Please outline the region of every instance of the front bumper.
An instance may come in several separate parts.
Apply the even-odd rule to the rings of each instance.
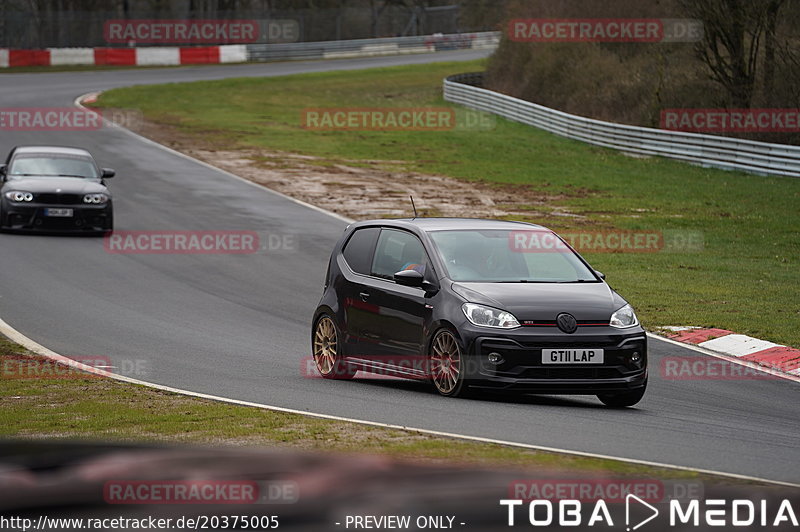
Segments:
[[[645,386],[647,378],[647,338],[644,330],[639,327],[626,331],[605,327],[582,327],[575,334],[565,334],[552,327],[543,329],[523,327],[509,331],[489,331],[471,328],[465,339],[467,379],[472,387],[560,394],[597,394],[630,392]],[[604,349],[604,362],[600,364],[542,364],[542,351],[546,348],[562,349],[579,348]],[[493,363],[489,361],[489,354],[501,355],[502,363]]]
[[[38,204],[34,203],[21,205],[17,203],[4,202],[2,209],[2,217],[0,217],[0,227],[5,230],[18,231],[37,231],[59,233],[92,232],[101,232],[111,230],[113,226],[113,208],[111,202],[101,205],[76,204],[60,205]],[[45,215],[46,209],[72,209],[72,216],[66,217],[54,217]]]

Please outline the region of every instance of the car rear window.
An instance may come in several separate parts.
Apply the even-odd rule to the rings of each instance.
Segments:
[[[378,236],[380,232],[380,228],[363,228],[355,231],[346,244],[343,253],[345,260],[353,271],[365,275],[369,275],[372,263],[372,258]]]

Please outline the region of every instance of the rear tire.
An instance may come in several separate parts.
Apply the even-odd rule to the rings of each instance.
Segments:
[[[341,336],[334,320],[329,314],[323,314],[316,322],[312,339],[312,354],[317,370],[323,378],[339,380],[348,380],[353,378],[357,371],[350,366],[342,359]]]
[[[607,406],[614,408],[621,408],[633,406],[639,402],[643,397],[645,393],[647,385],[647,381],[646,380],[643,387],[632,391],[619,394],[599,395],[596,397]]]

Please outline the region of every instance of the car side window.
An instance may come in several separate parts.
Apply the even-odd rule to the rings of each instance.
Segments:
[[[407,270],[415,270],[425,275],[429,262],[424,247],[418,238],[412,234],[407,232],[393,229],[382,229],[378,241],[372,265],[372,275],[381,278],[392,280],[397,272]]]
[[[378,236],[380,232],[380,228],[374,227],[372,228],[365,228],[356,230],[347,242],[343,251],[344,259],[353,271],[365,275],[370,275],[373,253]]]

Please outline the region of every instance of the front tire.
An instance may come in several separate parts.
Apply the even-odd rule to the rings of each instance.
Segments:
[[[455,336],[451,331],[444,329],[436,333],[431,344],[429,359],[431,381],[438,392],[445,397],[464,397],[468,395],[469,389],[466,384],[465,373],[465,362],[461,349]]]
[[[647,380],[641,388],[632,391],[619,394],[607,395],[598,395],[598,399],[607,406],[614,408],[620,408],[629,407],[635,405],[642,399],[645,393],[647,385]]]
[[[324,313],[317,321],[315,325],[312,343],[312,355],[317,369],[322,377],[328,379],[349,380],[355,376],[356,371],[345,362],[342,357],[341,343],[339,331],[332,317]]]

